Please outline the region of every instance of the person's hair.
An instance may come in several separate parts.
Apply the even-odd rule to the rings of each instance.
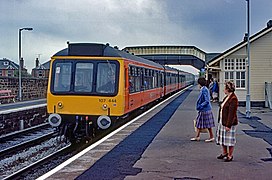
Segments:
[[[229,81],[225,82],[225,89],[229,92],[235,92],[235,86],[233,82]]]
[[[200,77],[199,79],[198,77],[198,84],[202,85],[200,86],[205,86],[207,82],[205,78],[204,77]]]

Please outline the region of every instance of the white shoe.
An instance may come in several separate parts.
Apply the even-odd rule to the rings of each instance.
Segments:
[[[200,141],[200,137],[195,137],[193,138],[189,139],[192,141]]]
[[[216,139],[213,138],[209,138],[211,139],[206,139],[205,142],[212,142]]]

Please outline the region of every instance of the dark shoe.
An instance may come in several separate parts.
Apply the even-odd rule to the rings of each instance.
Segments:
[[[224,161],[227,162],[229,162],[233,160],[233,156],[231,157],[228,156]]]
[[[225,159],[223,158],[228,157],[228,154],[219,154],[221,155],[217,156],[217,159]]]

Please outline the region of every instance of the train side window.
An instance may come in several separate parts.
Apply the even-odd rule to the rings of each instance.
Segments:
[[[148,72],[149,74],[148,69],[143,69],[143,82],[142,89],[144,90],[148,89],[148,83],[149,85],[148,80]]]
[[[144,69],[144,77],[143,88],[147,90],[149,89],[153,89],[155,86],[154,74],[154,70],[150,69]]]
[[[154,71],[153,78],[152,77],[153,84],[153,88],[157,88],[158,86],[158,72],[156,71]]]
[[[157,87],[160,87],[161,85],[161,75],[159,71],[157,73]]]
[[[171,83],[171,77],[170,73],[166,73],[166,85],[170,85]]]
[[[131,73],[132,72],[130,77],[129,78],[129,91],[130,93],[139,92],[141,87],[141,68],[137,67],[131,66],[130,71],[131,69]]]
[[[141,80],[141,76],[142,72],[141,74],[141,68],[139,67],[135,68],[137,69],[137,72],[133,78],[134,78],[134,84],[135,92],[139,92],[141,89],[141,83],[142,85]]]

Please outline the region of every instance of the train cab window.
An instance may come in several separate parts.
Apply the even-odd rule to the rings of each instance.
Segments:
[[[74,91],[77,92],[90,92],[92,91],[93,77],[93,63],[77,63],[76,65],[75,74],[75,78]]]
[[[107,62],[108,63],[98,63],[97,72],[97,77],[96,82],[97,80],[96,92],[99,93],[105,93],[112,94],[116,92],[117,82],[116,84],[117,75],[116,71],[117,69],[116,64]]]
[[[71,90],[71,86],[72,68],[72,63],[68,62],[65,62],[61,63],[56,63],[54,71],[54,75],[53,90],[56,92],[67,92]]]

